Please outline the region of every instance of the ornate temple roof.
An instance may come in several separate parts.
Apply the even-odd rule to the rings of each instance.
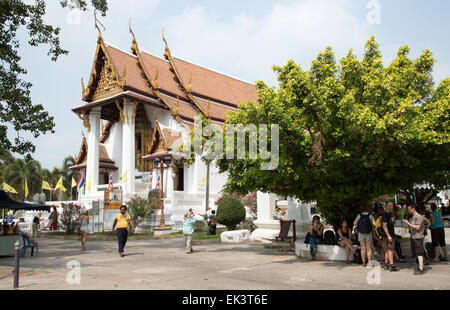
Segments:
[[[229,111],[236,111],[240,103],[257,100],[257,88],[252,84],[172,56],[164,36],[165,49],[164,58],[157,57],[139,49],[135,36],[130,27],[132,37],[132,45],[131,54],[104,42],[100,30],[98,38],[96,53],[88,85],[85,89],[83,82],[83,100],[87,104],[73,109],[76,114],[87,113],[93,108],[110,104],[102,113],[104,119],[117,120],[117,113],[110,101],[126,96],[144,103],[151,104],[171,111],[176,120],[192,122],[196,115],[200,114],[222,124],[225,120],[225,114]],[[97,95],[96,90],[100,84],[102,88],[108,90],[101,96]],[[108,83],[99,83],[107,75],[109,75]]]
[[[75,158],[75,165],[70,167],[69,169],[74,170],[79,170],[86,169],[87,163],[87,159],[88,147],[85,136],[83,135],[82,143],[79,154]],[[101,143],[99,146],[99,167],[109,170],[116,170],[118,169],[114,161],[110,157],[105,146]]]

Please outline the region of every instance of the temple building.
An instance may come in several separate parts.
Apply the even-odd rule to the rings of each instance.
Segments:
[[[76,164],[71,169],[80,172],[86,180],[85,185],[81,190],[79,200],[89,206],[95,199],[102,203],[111,175],[114,188],[121,189],[124,203],[133,196],[147,197],[149,191],[160,186],[161,176],[164,184],[166,222],[179,222],[187,209],[192,208],[199,213],[205,210],[205,185],[206,165],[201,160],[197,160],[190,166],[185,165],[183,158],[175,155],[177,148],[186,142],[194,125],[194,118],[199,115],[206,117],[214,124],[221,126],[225,123],[225,114],[229,111],[237,111],[240,103],[257,100],[257,88],[252,84],[172,56],[166,40],[163,35],[164,51],[163,57],[158,57],[140,49],[131,28],[131,50],[127,52],[106,43],[98,26],[99,34],[90,77],[86,85],[82,82],[82,105],[71,110],[81,119],[87,133],[83,135],[79,153],[76,157]],[[226,180],[226,176],[219,174],[213,163],[210,170],[210,205],[212,206]],[[154,167],[154,159],[168,161],[162,176],[159,168]]]

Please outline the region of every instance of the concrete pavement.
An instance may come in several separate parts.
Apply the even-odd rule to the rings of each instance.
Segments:
[[[227,244],[209,241],[205,242],[194,241],[195,253],[185,255],[183,239],[144,240],[133,240],[128,242],[125,250],[128,255],[122,258],[117,254],[117,243],[113,241],[88,241],[86,253],[81,251],[79,241],[70,240],[38,239],[40,247],[39,257],[30,257],[29,252],[21,262],[20,288],[25,290],[32,289],[66,289],[70,290],[83,289],[184,289],[252,289],[256,290],[273,289],[277,290],[332,289],[450,289],[450,265],[446,263],[431,264],[427,273],[421,276],[413,276],[413,264],[399,264],[401,272],[393,272],[336,262],[307,261],[296,257],[293,252],[281,252],[276,249],[267,249],[257,243]],[[13,258],[0,258],[0,289],[11,289],[13,281],[12,274]],[[379,272],[381,284],[368,284],[366,275],[370,272]],[[66,266],[70,261],[74,267],[79,261],[80,267],[80,284],[69,284],[76,279],[77,271]]]

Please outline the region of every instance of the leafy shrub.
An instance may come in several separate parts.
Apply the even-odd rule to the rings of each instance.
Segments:
[[[207,225],[206,220],[196,220],[196,222],[194,224],[194,231],[197,232],[202,231],[206,231],[207,229]]]
[[[230,196],[241,201],[244,206],[249,209],[250,213],[252,213],[255,217],[257,214],[257,205],[256,192],[254,192],[246,195],[242,195],[234,193],[235,194],[230,195],[226,194],[219,197],[215,204],[216,205],[218,206],[220,202],[224,197],[229,196]]]
[[[148,193],[148,199],[150,200],[155,199],[159,202],[161,197],[161,193],[160,189],[151,189]]]
[[[251,231],[249,232],[253,232],[257,227],[253,222],[254,221],[250,219],[246,219],[238,225],[237,229],[239,230],[243,230],[245,229]]]
[[[62,204],[62,212],[60,216],[59,215],[59,220],[62,226],[66,233],[67,234],[73,233],[77,229],[80,224],[75,221],[80,215],[81,207],[80,205],[75,204],[71,203],[67,203],[69,204]]]
[[[126,204],[127,206],[127,210],[133,223],[136,227],[146,218],[150,215],[154,213],[159,207],[159,203],[156,198],[152,197],[148,199],[144,199],[136,196],[131,198]]]
[[[226,196],[222,197],[222,198],[218,204],[217,213],[216,219],[218,223],[226,226],[228,230],[235,230],[237,225],[242,222],[245,218],[246,214],[245,208],[242,202],[238,199],[231,196]]]

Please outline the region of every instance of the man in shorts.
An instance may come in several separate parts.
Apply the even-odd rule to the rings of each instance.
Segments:
[[[383,229],[385,233],[383,240],[385,243],[385,269],[392,272],[399,271],[399,268],[394,265],[395,240],[393,239],[395,234],[394,223],[393,210],[394,212],[394,206],[392,202],[388,202],[386,206],[386,210],[382,216]]]
[[[411,252],[414,253],[417,257],[419,264],[418,268],[414,270],[414,275],[422,275],[424,272],[424,257],[425,253],[424,244],[424,231],[425,233],[424,217],[417,212],[415,205],[409,205],[408,208],[408,214],[412,217],[408,220],[404,219],[403,222],[407,224],[409,227],[410,234]]]

